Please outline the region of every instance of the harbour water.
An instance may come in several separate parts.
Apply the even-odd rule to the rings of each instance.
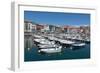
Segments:
[[[89,59],[90,57],[90,43],[86,44],[84,47],[78,48],[80,49],[76,48],[75,51],[73,48],[73,50],[68,47],[69,48],[62,48],[62,52],[58,53],[48,54],[42,54],[38,52],[38,48],[35,47],[30,49],[31,50],[25,49],[24,50],[24,60],[25,62],[36,61],[41,61],[54,60],[64,60],[77,59]]]

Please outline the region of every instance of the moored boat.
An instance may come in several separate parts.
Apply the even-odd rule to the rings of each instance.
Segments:
[[[70,48],[74,50],[77,49],[81,49],[82,48],[87,44],[83,43],[74,43],[73,45],[72,43],[72,48]]]
[[[57,53],[61,52],[62,46],[57,46],[59,47],[53,47],[43,48],[38,50],[39,53]]]

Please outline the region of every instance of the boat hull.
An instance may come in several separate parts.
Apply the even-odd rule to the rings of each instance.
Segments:
[[[61,47],[57,48],[42,48],[37,51],[40,53],[57,53],[61,52]]]

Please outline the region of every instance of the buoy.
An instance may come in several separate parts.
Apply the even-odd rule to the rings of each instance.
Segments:
[[[28,48],[28,52],[30,49],[31,48]]]

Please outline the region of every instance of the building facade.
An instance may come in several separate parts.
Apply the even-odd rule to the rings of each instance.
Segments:
[[[32,22],[26,21],[24,21],[24,32],[32,32]]]

